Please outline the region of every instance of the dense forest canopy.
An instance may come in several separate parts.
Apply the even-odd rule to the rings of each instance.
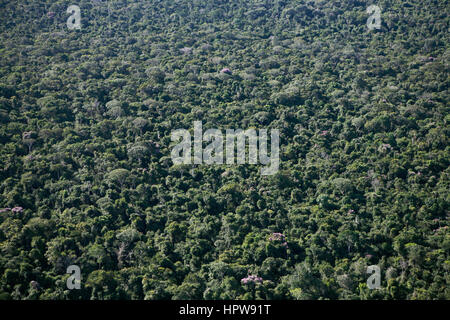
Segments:
[[[339,0],[220,0],[14,1],[0,0],[0,299],[450,299],[449,168],[449,4],[447,0],[381,0],[377,1]],[[195,121],[202,121],[204,128],[278,129],[280,133],[280,165],[278,173],[262,177],[259,165],[175,165],[171,159],[171,132],[179,128],[191,129]],[[70,290],[66,285],[69,265],[80,266],[82,288]],[[372,291],[367,285],[367,266],[377,265],[381,272],[381,287]],[[381,10],[381,27],[369,31],[367,7],[375,3]],[[80,6],[81,28],[68,29],[71,5]]]

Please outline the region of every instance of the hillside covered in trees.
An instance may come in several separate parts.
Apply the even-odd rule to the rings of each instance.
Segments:
[[[0,299],[450,299],[449,168],[449,2],[445,0],[346,0],[219,0],[1,1],[0,13]],[[280,169],[275,175],[259,175],[260,164],[231,165],[173,164],[171,132],[180,128],[192,130],[194,121],[202,121],[203,128],[280,129]],[[82,288],[70,290],[66,285],[68,265],[80,266]],[[374,4],[381,8],[381,28],[369,30],[367,7]],[[379,266],[382,280],[379,289],[369,289],[367,266]],[[80,6],[81,28],[68,29],[71,5]]]

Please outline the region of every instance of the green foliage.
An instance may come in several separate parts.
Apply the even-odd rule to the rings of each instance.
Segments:
[[[366,7],[373,1],[260,1],[246,0],[218,1],[78,1],[82,17],[80,30],[66,29],[68,1],[2,1],[0,15],[0,209],[20,207],[24,210],[0,210],[0,300],[7,299],[450,299],[449,172],[449,33],[448,2],[435,0],[379,1],[382,12],[382,29],[368,32]],[[170,157],[172,131],[180,128],[191,129],[195,120],[201,120],[204,128],[276,128],[280,130],[280,170],[273,176],[260,176],[258,165],[174,165]],[[368,265],[378,265],[381,270],[381,289],[371,291],[366,285]],[[81,266],[81,290],[67,290],[68,265]],[[244,283],[240,280],[251,275],[261,276],[264,281]],[[283,233],[285,240],[272,237],[274,233]],[[219,72],[226,67],[232,74]]]

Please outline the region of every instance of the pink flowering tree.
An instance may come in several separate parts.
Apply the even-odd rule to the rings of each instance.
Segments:
[[[249,275],[246,277],[241,279],[241,283],[248,289],[251,291],[251,299],[255,299],[256,289],[258,287],[263,284],[263,278],[256,275]]]

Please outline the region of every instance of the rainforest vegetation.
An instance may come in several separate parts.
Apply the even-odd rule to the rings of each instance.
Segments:
[[[0,0],[0,299],[446,299],[450,299],[449,166],[450,159],[449,136],[449,10],[449,0],[172,0],[56,0]],[[174,164],[170,155],[174,144],[170,134],[177,129],[192,129],[194,121],[201,121],[204,128],[278,129],[280,133],[280,164],[277,174],[263,176],[258,164],[222,165]],[[369,30],[367,7],[374,4],[381,8],[381,28]],[[81,288],[69,290],[67,267],[77,265],[81,271]],[[367,267],[378,265],[382,278],[379,289],[369,289]],[[71,5],[80,6],[81,28],[68,29]]]

